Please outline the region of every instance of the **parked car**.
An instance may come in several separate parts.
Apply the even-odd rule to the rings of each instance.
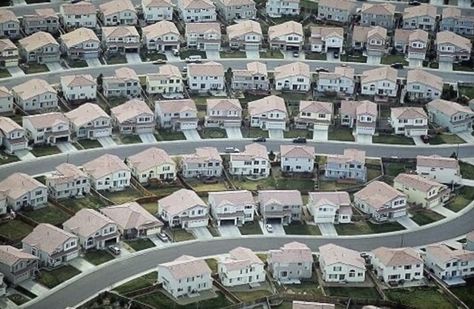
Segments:
[[[299,57],[299,53],[300,52],[296,51],[294,52],[293,53],[293,57],[298,58]]]
[[[238,148],[234,147],[226,147],[225,150],[226,153],[240,153],[240,150]]]
[[[158,237],[160,240],[164,242],[168,242],[169,240],[169,239],[166,233],[162,232],[161,231],[158,235]]]
[[[333,54],[334,58],[337,59],[339,58],[339,51],[335,51]]]
[[[117,245],[112,245],[108,247],[109,251],[114,255],[120,255],[121,251],[121,248]]]
[[[202,61],[202,57],[199,55],[192,55],[190,56],[185,59],[186,63],[201,63]]]
[[[317,73],[322,72],[329,72],[327,69],[319,67],[320,68],[316,68],[316,71]]]
[[[412,6],[417,6],[421,5],[421,2],[415,0],[413,1],[409,1],[408,4]]]
[[[174,56],[179,56],[179,50],[177,49],[173,49],[172,51]]]
[[[160,59],[153,62],[154,65],[162,64],[166,64],[167,62],[167,61],[163,59]]]
[[[306,138],[302,137],[298,137],[294,139],[293,138],[293,143],[307,143],[307,142]]]
[[[252,141],[257,142],[266,142],[266,138],[264,137],[259,137],[257,138],[256,138]]]
[[[391,66],[392,68],[397,69],[403,69],[404,65],[401,63],[393,63]]]
[[[273,228],[271,224],[266,224],[265,227],[266,228],[267,232],[272,233],[273,233]]]
[[[216,177],[210,176],[212,177],[208,177],[203,180],[203,183],[208,184],[214,184],[218,183],[218,179]]]

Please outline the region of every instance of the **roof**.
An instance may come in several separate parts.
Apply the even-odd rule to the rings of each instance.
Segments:
[[[428,110],[433,109],[435,109],[444,114],[450,117],[458,113],[465,113],[469,115],[474,115],[474,111],[473,111],[467,106],[465,106],[455,102],[439,99],[435,99],[427,104],[427,106]]]
[[[336,192],[309,192],[309,196],[313,202],[315,206],[322,205],[333,205],[338,207],[343,206],[350,206],[351,204],[351,200],[348,192],[344,191],[340,191]]]
[[[27,244],[32,247],[35,247],[42,251],[46,252],[48,255],[52,255],[56,250],[62,251],[65,242],[72,238],[76,239],[78,238],[74,235],[50,224],[42,223],[34,228],[32,232],[23,239],[22,242]]]
[[[428,179],[423,177],[419,175],[413,174],[401,173],[394,179],[394,183],[398,183],[413,189],[427,193],[433,188],[438,187],[442,189],[447,189],[447,186],[439,183],[433,180]]]
[[[93,236],[103,228],[111,224],[115,224],[113,221],[96,210],[84,208],[80,210],[72,217],[63,223],[63,228],[65,228],[72,232],[72,233],[80,236],[86,238]]]
[[[155,103],[156,107],[160,107],[159,108],[162,113],[171,113],[171,114],[184,112],[186,111],[190,111],[197,112],[197,108],[195,102],[191,99],[178,99],[176,100],[168,100],[156,101]]]
[[[188,64],[188,75],[195,76],[224,76],[224,68],[222,64],[212,61],[200,64]]]
[[[127,161],[138,173],[146,171],[157,166],[160,166],[164,164],[169,164],[174,166],[176,165],[172,158],[168,154],[165,150],[155,147],[151,147],[137,154],[128,157]]]
[[[65,117],[63,113],[59,112],[53,112],[49,113],[39,114],[27,116],[23,116],[23,122],[25,122],[25,120],[29,121],[33,127],[33,128],[37,129],[41,129],[48,128],[54,126],[58,124],[65,124],[68,128],[69,124],[69,120]]]
[[[191,256],[184,255],[172,261],[165,263],[159,264],[159,267],[166,268],[170,273],[172,277],[176,280],[199,276],[206,274],[211,275],[212,271],[207,264],[204,259],[200,258],[196,258]]]
[[[368,70],[364,71],[361,77],[361,82],[362,84],[374,82],[383,80],[387,80],[392,82],[395,83],[397,82],[398,73],[396,69],[386,66],[388,67],[382,67],[370,70]]]
[[[364,3],[362,6],[361,10],[361,14],[386,15],[394,15],[396,9],[394,5],[387,3]]]
[[[90,175],[96,179],[101,178],[115,172],[124,171],[130,171],[129,167],[121,160],[118,156],[110,154],[105,154],[101,156],[84,164],[83,167],[86,172]]]
[[[471,233],[466,234],[466,240],[472,242],[474,242],[474,230],[470,232]]]
[[[96,85],[96,80],[89,74],[79,74],[75,75],[71,75],[61,76],[60,78],[61,84],[63,84],[67,87],[78,87],[85,86]]]
[[[362,150],[354,149],[344,149],[344,154],[340,155],[336,154],[328,155],[327,158],[327,163],[337,163],[342,164],[352,162],[358,162],[364,164],[365,164],[366,152]]]
[[[158,73],[151,73],[146,75],[146,79],[154,81],[155,80],[167,80],[171,78],[175,78],[182,79],[182,75],[178,67],[168,64],[164,64],[166,65],[161,65],[158,70]]]
[[[303,205],[302,197],[300,191],[296,190],[259,190],[257,199],[260,204],[260,206],[264,206],[272,203],[276,203],[284,205]]]
[[[6,191],[7,196],[14,200],[19,198],[26,193],[33,191],[39,188],[46,189],[46,186],[32,177],[26,174],[22,173],[14,173],[3,179],[0,183],[0,191]]]
[[[140,37],[140,36],[137,30],[134,26],[110,26],[108,27],[102,27],[103,39],[116,38],[120,38],[128,36],[131,36]]]
[[[218,207],[229,204],[238,205],[255,204],[255,202],[251,192],[247,190],[240,190],[238,191],[232,191],[210,192],[208,194],[208,200],[214,202],[214,206],[218,208]]]
[[[83,126],[99,118],[105,118],[110,119],[110,117],[98,104],[92,103],[84,103],[76,108],[64,114],[69,120],[72,123],[77,127]]]
[[[323,7],[336,8],[340,10],[344,10],[351,11],[354,9],[356,5],[355,2],[348,0],[320,0],[318,6]]]
[[[427,4],[422,4],[418,6],[411,6],[405,7],[403,15],[403,19],[407,19],[417,17],[421,17],[428,16],[434,19],[435,19],[437,14],[437,10],[435,6]]]
[[[146,7],[154,7],[158,8],[169,7],[173,7],[171,0],[142,0],[142,4]]]
[[[428,119],[428,117],[423,108],[419,107],[392,107],[391,110],[391,115],[396,119],[420,119],[420,118],[424,119]]]
[[[100,211],[112,220],[123,230],[134,229],[138,229],[147,226],[151,228],[155,226],[163,226],[163,223],[151,214],[136,202],[129,202],[123,204],[110,206],[100,209]]]
[[[182,161],[191,163],[192,162],[204,162],[212,160],[220,162],[222,162],[222,158],[221,158],[218,150],[214,147],[199,147],[195,149],[195,153],[193,154],[185,155],[182,157]]]
[[[171,33],[176,35],[179,37],[180,34],[175,24],[172,22],[165,20],[163,20],[142,28],[142,34],[146,36],[148,39],[162,36]]]
[[[268,154],[266,146],[263,145],[258,143],[251,143],[253,144],[245,145],[244,151],[239,153],[233,154],[230,155],[230,161],[243,161],[252,160],[256,158],[260,159],[264,159],[268,160]]]
[[[182,212],[197,206],[207,208],[207,206],[201,198],[194,191],[186,189],[181,189],[159,200],[158,201],[159,209],[163,209],[168,213],[170,217],[180,214]]]
[[[220,0],[221,3],[225,6],[238,6],[247,5],[251,5],[255,6],[255,2],[252,0]]]
[[[292,303],[292,309],[335,309],[336,307],[336,305],[335,304],[327,303],[313,302],[299,301],[294,300]]]
[[[419,264],[424,263],[419,253],[414,249],[409,247],[401,248],[394,248],[380,247],[372,251],[373,255],[385,266],[389,267]]]
[[[221,28],[219,23],[215,22],[209,22],[207,23],[186,23],[186,27],[185,32],[187,36],[190,33],[197,33],[201,34],[208,33],[215,33],[219,34],[219,38],[221,34]]]
[[[394,199],[404,197],[406,198],[406,195],[385,183],[380,181],[373,181],[360,190],[354,194],[354,197],[364,201],[371,207],[377,210],[381,208]]]
[[[25,130],[20,125],[10,118],[1,116],[0,119],[0,131],[1,129],[2,133],[7,134],[14,131],[15,130]]]
[[[105,16],[107,16],[119,13],[125,11],[131,11],[136,13],[135,7],[134,7],[133,3],[129,0],[113,0],[99,5],[99,11]]]
[[[59,44],[51,34],[47,32],[40,31],[35,33],[34,33],[29,36],[22,39],[18,41],[21,47],[25,49],[27,52],[31,52],[39,48],[41,48],[47,45],[52,44],[58,47],[59,47]]]
[[[10,10],[4,9],[0,9],[0,23],[4,23],[14,21],[19,23],[19,21],[14,12]]]
[[[42,79],[34,78],[28,80],[22,84],[14,86],[12,90],[15,94],[23,100],[27,100],[36,96],[43,94],[47,92],[51,92],[55,94],[57,93],[55,89],[47,82]]]
[[[342,100],[341,102],[341,106],[339,110],[339,113],[345,115],[349,115],[353,118],[354,118],[358,115],[365,114],[369,114],[375,117],[377,117],[377,104],[370,101],[365,100],[361,101],[354,101]]]
[[[394,43],[399,42],[404,43],[408,43],[409,41],[409,37],[414,30],[404,29],[400,28],[396,28],[398,29],[395,29],[394,39]]]
[[[242,108],[239,100],[237,99],[224,98],[220,98],[218,99],[207,99],[207,110],[217,109],[219,110],[223,110],[227,111],[232,110],[242,111]]]
[[[52,17],[53,18],[58,19],[57,15],[54,9],[50,8],[40,8],[33,11],[36,13],[32,14],[24,15],[23,18],[28,18],[28,17],[36,19],[39,17],[40,18],[48,18]]]
[[[329,102],[315,101],[308,101],[302,100],[301,102],[300,100],[299,111],[302,112],[320,113],[329,114],[333,115],[333,103]]]
[[[442,157],[438,155],[425,156],[419,155],[415,158],[417,159],[417,166],[429,167],[444,168],[459,169],[459,163],[457,159],[448,157]]]
[[[442,19],[451,18],[457,18],[461,17],[461,10],[455,7],[451,6],[449,7],[443,8],[442,13]]]
[[[79,28],[67,33],[63,34],[62,34],[60,38],[64,45],[69,48],[88,41],[93,41],[99,43],[100,41],[94,31],[88,28]]]
[[[311,76],[309,65],[308,65],[302,62],[295,62],[291,63],[275,67],[274,72],[274,76],[275,80],[283,79],[285,78],[297,76],[303,76],[308,78],[312,77]]]
[[[16,50],[18,49],[17,47],[10,39],[6,38],[2,38],[1,40],[0,38],[0,51],[4,51],[14,49],[12,50]]]
[[[75,4],[70,3],[66,3],[62,5],[61,4],[62,12],[66,15],[73,15],[77,14],[86,15],[94,15],[96,14],[96,10],[95,5],[87,1],[80,1],[82,2],[74,3]]]
[[[300,36],[304,36],[302,24],[294,21],[288,21],[274,26],[270,26],[268,30],[268,36],[269,40],[271,40],[290,34],[295,34]]]
[[[227,29],[227,33],[229,40],[236,38],[238,38],[249,33],[254,33],[258,34],[262,37],[262,30],[260,25],[261,24],[257,22],[252,20],[247,20],[236,24],[228,26]]]
[[[275,110],[283,112],[287,115],[286,105],[284,99],[280,97],[274,95],[270,95],[261,99],[256,100],[248,103],[248,111],[251,116],[260,114]]]
[[[382,40],[387,40],[387,31],[385,28],[378,26],[354,26],[353,34],[352,37],[352,41],[355,42],[367,42],[369,37],[375,36],[379,36]]]
[[[470,40],[464,37],[450,31],[441,31],[436,34],[436,44],[447,44],[454,45],[461,49],[468,50],[472,49],[472,44]]]
[[[421,41],[427,43],[428,41],[428,32],[425,31],[420,29],[415,29],[417,30],[412,30],[409,35],[408,40],[410,42],[417,41]]]
[[[342,27],[327,27],[317,26],[313,26],[310,28],[311,34],[311,38],[320,38],[324,40],[329,36],[337,36],[343,39],[344,37],[344,28]]]
[[[271,263],[277,262],[278,263],[288,263],[309,262],[313,263],[313,258],[312,253],[310,249],[307,245],[297,242],[291,242],[284,245],[278,250],[270,250],[269,253]]]
[[[137,99],[132,99],[124,103],[110,109],[112,117],[116,119],[119,123],[123,123],[136,117],[143,114],[154,115],[150,108],[144,101]]]
[[[38,260],[39,258],[35,256],[12,246],[6,245],[0,245],[0,263],[5,265],[12,266],[17,262],[20,260]]]
[[[211,0],[182,0],[181,3],[182,4],[178,7],[181,9],[209,9],[216,8]]]
[[[87,174],[80,169],[76,166],[72,164],[66,163],[62,163],[56,167],[53,173],[47,177],[48,182],[51,182],[55,184],[64,183],[75,181],[79,178],[88,178]]]
[[[413,70],[409,70],[407,74],[407,84],[414,83],[420,83],[433,88],[437,90],[442,91],[443,87],[443,79],[440,77],[424,70],[419,69],[415,69]]]
[[[280,145],[280,153],[281,157],[302,158],[306,158],[314,160],[315,152],[315,151],[314,147],[310,146],[296,145]]]
[[[246,68],[247,69],[234,69],[233,71],[233,75],[234,77],[239,76],[250,76],[254,75],[259,74],[259,75],[268,76],[267,68],[266,64],[259,62],[254,61],[256,62],[251,62],[247,63]]]
[[[474,251],[470,251],[462,249],[458,249],[452,250],[447,245],[443,244],[438,244],[436,245],[430,245],[426,247],[426,255],[434,257],[442,264],[438,265],[442,265],[452,260],[470,261],[474,261]]]
[[[229,256],[220,261],[220,264],[225,265],[227,271],[239,270],[243,268],[250,267],[255,264],[264,265],[263,261],[251,250],[247,248],[242,247],[238,247],[234,249],[229,251]]]
[[[323,245],[319,247],[319,261],[323,260],[326,267],[327,266],[338,264],[344,264],[356,267],[365,270],[365,260],[361,257],[359,252],[346,248],[329,243],[330,244]]]

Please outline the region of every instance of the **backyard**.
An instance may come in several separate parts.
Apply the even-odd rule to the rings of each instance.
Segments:
[[[70,265],[66,265],[49,271],[45,270],[42,270],[36,280],[39,283],[50,289],[60,284],[81,273],[82,272]]]
[[[144,288],[153,286],[153,285],[157,280],[157,272],[152,272],[145,275],[131,280],[115,288],[113,290],[122,295],[126,295],[128,293]]]
[[[237,176],[232,178],[229,180],[233,183],[237,190],[246,190],[253,191],[269,189],[275,189],[276,185],[274,179],[271,177],[256,180],[252,180],[245,177],[237,177]]]
[[[161,291],[157,291],[152,293],[137,297],[136,299],[155,308],[175,308],[186,309],[199,308],[214,309],[223,308],[227,306],[231,305],[231,303],[221,292],[217,292],[217,297],[211,299],[199,301],[198,303],[193,303],[184,306],[176,304],[173,300],[164,295]]]
[[[451,291],[458,297],[470,308],[474,308],[474,278],[467,278],[469,279],[465,279],[467,285],[450,288]]]
[[[19,241],[33,231],[33,227],[18,219],[14,219],[4,223],[0,224],[0,235],[13,241],[14,242]]]
[[[245,303],[250,303],[255,301],[256,300],[261,299],[268,296],[271,296],[272,294],[269,290],[261,289],[257,290],[253,290],[238,292],[234,292],[232,293]]]
[[[466,179],[474,179],[474,165],[461,161],[459,161],[460,169],[462,177]]]
[[[326,287],[325,290],[328,296],[335,296],[348,297],[358,299],[379,299],[380,296],[375,288],[367,287]]]
[[[107,206],[106,203],[95,194],[91,193],[92,194],[87,194],[86,196],[79,198],[70,198],[58,201],[62,204],[62,205],[76,212],[84,208],[89,208],[96,209],[100,208],[104,206]]]
[[[351,223],[343,224],[339,224],[335,225],[336,230],[339,235],[357,235],[379,233],[383,233],[402,230],[405,228],[397,222],[389,222],[381,224],[375,224],[368,221],[364,221],[360,220],[362,221],[358,221]]]
[[[216,178],[214,183],[205,183],[201,180],[197,179],[186,179],[186,183],[196,192],[207,192],[224,191],[229,190],[229,189],[225,180],[225,179]]]
[[[406,305],[410,306],[417,309],[429,309],[433,308],[440,309],[453,309],[457,306],[452,305],[445,296],[438,291],[435,287],[419,287],[417,288],[411,288],[391,289],[385,291],[386,296],[391,300]]]
[[[321,235],[321,233],[317,225],[311,225],[304,223],[291,223],[291,224],[284,226],[285,233],[288,235]]]
[[[85,253],[84,257],[86,260],[94,265],[99,265],[114,259],[114,258],[108,251],[104,250],[95,250],[93,251],[89,251]]]
[[[120,204],[128,202],[133,201],[138,198],[143,196],[140,192],[131,187],[129,187],[121,191],[112,192],[106,191],[100,193],[108,199],[117,204]]]
[[[258,221],[254,220],[253,222],[248,222],[241,226],[239,226],[240,233],[243,235],[259,235],[263,234],[259,224]]]
[[[394,177],[398,176],[398,174],[408,171],[417,169],[416,168],[416,163],[409,161],[405,161],[407,162],[388,162],[384,163],[384,167],[385,175],[391,176]]]
[[[51,205],[47,205],[49,206],[35,210],[22,212],[25,216],[39,223],[48,223],[53,225],[57,225],[61,224],[65,221],[71,217],[66,213],[60,209]]]
[[[150,240],[146,238],[142,238],[138,239],[125,241],[126,244],[130,246],[133,250],[138,251],[139,251],[155,247],[154,243]]]
[[[435,222],[445,218],[445,217],[429,209],[413,209],[409,211],[412,215],[411,219],[421,226]]]
[[[314,297],[319,297],[323,295],[322,289],[321,288],[318,283],[318,279],[316,274],[317,273],[313,272],[313,277],[309,280],[303,281],[299,284],[283,285],[282,287],[286,293],[293,294],[306,295],[310,295]]]

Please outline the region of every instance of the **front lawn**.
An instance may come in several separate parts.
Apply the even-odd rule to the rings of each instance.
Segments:
[[[413,210],[409,212],[413,215],[411,218],[416,223],[421,226],[435,222],[445,218],[445,217],[431,210],[427,209],[421,209],[417,210]]]
[[[109,57],[106,58],[106,61],[108,65],[117,64],[123,64],[127,63],[127,60],[125,55],[121,55],[117,54],[118,55],[113,55]]]
[[[260,52],[260,58],[270,58],[279,59],[283,59],[284,57],[283,53],[279,50],[278,50],[271,49],[264,52]]]
[[[225,52],[227,51],[221,51],[220,54],[220,58],[246,58],[246,52],[242,51],[231,51]]]
[[[466,162],[460,161],[459,160],[460,169],[462,177],[462,178],[469,179],[474,179],[474,165],[472,165]]]
[[[312,139],[313,135],[313,132],[309,130],[301,129],[290,129],[292,130],[284,131],[284,138],[291,138],[304,137],[308,139]]]
[[[57,154],[61,153],[61,152],[57,146],[48,146],[44,145],[40,146],[39,145],[37,146],[33,146],[33,148],[31,151],[32,154],[37,157],[46,156]]]
[[[331,296],[348,297],[358,299],[379,299],[380,296],[375,288],[367,287],[328,287],[324,289],[328,295]]]
[[[171,232],[167,234],[170,235],[172,240],[175,242],[179,242],[191,240],[194,240],[195,238],[193,234],[186,231],[187,230],[176,228],[175,228],[168,230]]]
[[[6,78],[11,77],[11,75],[7,69],[0,69],[0,78]]]
[[[459,212],[473,201],[474,201],[474,190],[470,187],[462,187],[461,189],[454,191],[454,198],[453,198],[449,201],[445,207],[455,212]]]
[[[317,225],[309,225],[305,223],[291,223],[291,224],[284,226],[285,233],[288,235],[321,235],[321,233]]]
[[[462,144],[466,143],[463,139],[454,134],[438,134],[428,140],[430,145],[449,144]]]
[[[159,130],[154,134],[157,141],[164,141],[181,140],[185,140],[186,138],[182,131],[161,130]]]
[[[83,140],[79,140],[78,143],[85,149],[97,148],[101,148],[103,146],[97,140],[93,140],[85,139]]]
[[[402,135],[387,134],[383,134],[379,133],[378,135],[373,136],[373,142],[376,143],[388,144],[407,145],[415,145],[413,139]]]
[[[243,235],[259,235],[263,234],[259,224],[258,221],[254,220],[255,221],[246,223],[239,227],[240,233]]]
[[[405,66],[409,65],[408,64],[408,63],[403,55],[384,55],[381,60],[381,64],[386,64],[388,65],[396,63],[401,63]]]
[[[105,191],[101,192],[103,196],[104,196],[110,200],[115,203],[120,204],[133,201],[140,197],[142,197],[142,194],[133,188],[129,187],[124,190],[120,191],[113,192]]]
[[[308,60],[327,60],[327,55],[326,53],[310,52],[306,52],[305,55],[305,59]]]
[[[39,223],[48,223],[54,225],[58,225],[69,219],[71,217],[67,213],[56,207],[50,205],[40,209],[29,211],[22,212],[24,215],[33,220]]]
[[[18,306],[22,305],[28,302],[30,299],[20,294],[16,293],[14,294],[12,294],[8,295],[8,299],[14,303]]]
[[[389,222],[381,224],[376,224],[366,221],[356,221],[356,222],[344,224],[338,224],[334,226],[339,236],[340,235],[359,235],[366,234],[383,233],[404,230],[403,226],[396,222]]]
[[[31,63],[24,66],[24,70],[25,74],[33,74],[37,73],[48,72],[49,71],[48,67],[44,64],[41,64]]]
[[[143,62],[155,61],[160,60],[167,60],[167,58],[165,54],[154,52],[148,52],[144,53],[140,53],[140,57]]]
[[[39,283],[50,289],[51,289],[60,284],[81,273],[81,271],[77,269],[70,265],[66,265],[49,271],[47,270],[42,270],[38,276],[36,280]]]
[[[184,60],[190,56],[197,55],[201,56],[202,59],[206,59],[207,58],[206,53],[207,52],[193,49],[188,49],[186,50],[180,50],[179,53],[179,57]]]
[[[22,239],[32,232],[33,228],[33,227],[17,219],[13,220],[11,220],[4,223],[0,224],[0,235],[13,241],[14,242],[18,241]]]
[[[340,57],[341,61],[346,62],[353,62],[362,63],[366,63],[367,59],[368,58],[360,53],[349,54],[345,53],[347,54],[342,54]]]
[[[154,243],[150,240],[146,238],[142,238],[138,239],[125,241],[127,244],[128,245],[136,251],[139,251],[154,247],[155,247]]]
[[[263,130],[259,128],[249,127],[242,127],[241,130],[242,136],[245,138],[254,138],[263,137],[268,138],[269,136],[268,131]]]
[[[0,151],[0,165],[6,164],[19,161],[19,158],[16,156],[8,154],[2,151]]]
[[[201,138],[206,139],[223,138],[227,138],[227,134],[225,129],[217,128],[203,128],[203,129],[198,131]]]
[[[414,308],[421,309],[430,309],[434,308],[439,309],[446,309],[457,308],[449,302],[449,300],[434,287],[418,287],[416,288],[410,288],[390,289],[385,291],[385,295],[386,295],[388,299]]]
[[[157,272],[154,271],[145,275],[131,280],[113,289],[113,290],[122,295],[138,290],[149,287],[153,286],[153,285],[157,280]]]
[[[355,141],[354,137],[352,133],[352,129],[343,127],[340,127],[336,128],[330,128],[328,132],[328,140],[348,141]]]
[[[139,135],[123,135],[119,137],[122,144],[131,144],[142,143],[142,141]]]
[[[67,62],[70,68],[81,68],[88,67],[88,65],[86,61],[81,59],[71,60],[73,59],[68,59]]]
[[[99,265],[114,259],[114,258],[108,251],[104,250],[96,250],[94,251],[90,251],[86,252],[84,258],[89,262],[95,265]]]

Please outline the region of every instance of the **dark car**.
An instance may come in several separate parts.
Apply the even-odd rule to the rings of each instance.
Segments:
[[[418,1],[409,1],[408,4],[412,6],[418,6],[422,4]]]
[[[339,57],[339,51],[335,51],[334,54],[333,53],[335,59],[338,59]]]
[[[257,138],[256,138],[252,141],[257,142],[266,142],[266,138],[264,137],[259,137]]]
[[[329,72],[327,69],[319,67],[320,68],[316,68],[316,71],[317,73],[322,72]]]
[[[404,65],[401,63],[393,63],[391,66],[392,68],[397,69],[403,69]]]
[[[293,143],[307,143],[307,142],[306,138],[302,137],[298,137],[294,139],[293,138]]]

